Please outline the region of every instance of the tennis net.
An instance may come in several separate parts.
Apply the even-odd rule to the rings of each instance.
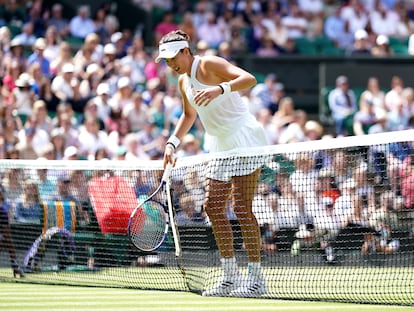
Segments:
[[[172,193],[181,242],[183,275],[174,254],[174,244],[170,234],[159,250],[144,254],[133,247],[127,236],[127,223],[130,214],[137,204],[158,188],[163,171],[161,161],[131,162],[117,161],[24,161],[1,160],[0,165],[4,201],[2,205],[7,214],[7,221],[2,220],[0,264],[0,280],[10,280],[14,278],[12,266],[13,258],[25,275],[18,281],[43,283],[190,291],[200,293],[214,285],[221,273],[219,252],[210,219],[204,209],[206,181],[209,177],[226,181],[229,175],[242,175],[260,166],[259,182],[254,189],[253,211],[260,226],[262,270],[268,286],[264,298],[316,300],[405,305],[412,305],[414,294],[414,159],[413,131],[396,132],[253,148],[181,158],[172,172]],[[238,203],[222,194],[225,213],[231,224],[233,235],[233,245],[240,270],[245,274],[248,260],[240,228],[243,222],[235,207]],[[7,233],[8,227],[11,231],[11,239]],[[216,232],[217,237],[224,235]]]

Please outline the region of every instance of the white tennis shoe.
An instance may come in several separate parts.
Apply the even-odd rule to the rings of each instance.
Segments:
[[[247,279],[243,282],[241,286],[234,290],[230,293],[230,296],[234,297],[247,298],[256,298],[261,296],[267,292],[267,288],[265,279],[261,273],[259,276],[254,276],[250,273],[247,277]]]
[[[240,272],[235,273],[237,274],[231,275],[223,275],[219,280],[214,287],[210,289],[203,292],[201,296],[216,296],[223,297],[227,296],[233,291],[239,287],[242,279]]]

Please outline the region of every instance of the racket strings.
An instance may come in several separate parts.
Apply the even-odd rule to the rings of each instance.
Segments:
[[[150,251],[156,249],[163,241],[166,233],[167,225],[167,220],[164,208],[160,203],[151,200],[145,202],[138,208],[136,213],[131,220],[130,227],[130,233],[131,241],[140,249]]]

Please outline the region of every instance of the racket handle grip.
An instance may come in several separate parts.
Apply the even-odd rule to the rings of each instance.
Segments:
[[[173,167],[171,163],[167,163],[166,167],[163,174],[162,181],[166,181],[170,178]]]

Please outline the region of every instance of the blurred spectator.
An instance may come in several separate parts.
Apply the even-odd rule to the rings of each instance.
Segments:
[[[17,199],[20,198],[23,193],[23,182],[25,179],[25,175],[22,169],[13,168],[9,168],[4,171],[2,182],[2,187],[4,190],[3,194],[5,199],[11,202],[9,213],[10,221],[14,221],[14,212],[13,208],[15,204],[14,204]]]
[[[224,37],[219,24],[217,22],[216,16],[214,12],[207,12],[205,15],[206,20],[197,28],[197,36],[198,40],[202,40],[206,42],[210,48],[217,49],[220,44],[224,41]]]
[[[59,52],[55,59],[51,60],[50,63],[50,72],[52,76],[56,76],[61,70],[64,64],[68,63],[72,63],[73,59],[72,58],[72,49],[69,43],[65,41],[62,41],[59,45]]]
[[[281,51],[285,50],[288,37],[288,30],[286,26],[282,24],[282,16],[279,14],[275,14],[277,15],[274,15],[271,21],[272,22],[271,26],[268,26],[269,34],[277,48],[281,50]]]
[[[378,77],[372,76],[368,78],[366,88],[361,94],[359,104],[360,110],[363,106],[372,105],[376,113],[381,110],[384,111],[385,109],[385,92],[381,88]]]
[[[14,37],[15,40],[19,40],[17,41],[20,42],[21,45],[26,46],[31,46],[35,43],[36,39],[36,37],[34,34],[34,27],[32,22],[27,22],[23,25],[22,30],[22,32],[18,34]]]
[[[62,160],[64,157],[64,155],[66,140],[65,134],[63,128],[54,128],[50,133],[50,140],[54,147],[54,159],[57,160]]]
[[[394,55],[394,53],[389,43],[389,39],[387,36],[383,35],[379,35],[376,39],[376,44],[371,49],[371,54],[372,56],[381,57],[386,57]]]
[[[267,108],[260,108],[255,114],[256,118],[262,125],[265,131],[266,137],[267,135],[267,140],[271,145],[276,144],[278,143],[279,137],[279,130],[276,126],[272,121],[272,116],[271,111]]]
[[[130,161],[130,160],[134,161],[139,160],[148,160],[151,158],[144,151],[142,147],[139,142],[138,137],[136,133],[130,133],[125,136],[123,144],[127,150],[126,154],[125,155],[125,160]]]
[[[79,98],[79,94],[78,90],[79,84],[78,80],[74,77],[75,68],[72,63],[67,63],[62,66],[59,74],[52,80],[51,89],[53,94],[59,102],[68,103],[74,104]]]
[[[9,206],[10,202],[5,198],[4,193],[4,189],[0,193],[0,250],[6,250],[9,254],[10,261],[14,276],[19,275],[20,277],[24,277],[24,273],[17,263],[17,259],[15,246],[13,240],[11,231],[9,217],[8,218]]]
[[[6,9],[4,14],[5,18],[7,24],[10,24],[18,27],[22,26],[22,24],[26,17],[25,10],[23,6],[21,6],[17,0],[10,0],[6,5],[5,9]]]
[[[33,64],[29,66],[28,71],[32,79],[31,82],[31,88],[34,90],[35,96],[38,99],[44,100],[46,102],[50,102],[52,99],[51,83],[50,79],[42,74],[41,67],[40,63],[36,62],[33,63]]]
[[[12,90],[10,99],[10,103],[14,109],[16,109],[18,114],[25,118],[26,118],[32,114],[32,109],[33,103],[35,99],[35,94],[31,86],[32,78],[27,72],[23,72],[15,82],[16,87]]]
[[[371,48],[370,44],[368,40],[368,33],[363,29],[359,29],[355,32],[354,37],[354,41],[353,46],[350,53],[351,56],[370,55],[371,55]]]
[[[83,74],[83,78],[80,83],[79,88],[79,92],[81,97],[87,99],[94,97],[97,93],[97,88],[103,79],[103,77],[104,73],[102,68],[96,63],[92,63],[87,66],[85,71]]]
[[[409,36],[408,45],[408,51],[409,55],[414,56],[414,33]]]
[[[37,169],[34,178],[36,180],[38,187],[40,199],[42,201],[47,201],[51,199],[56,193],[56,180],[54,180],[55,176],[51,176],[55,173],[53,170],[43,169]],[[45,159],[40,158],[37,160],[41,161],[45,161]]]
[[[255,85],[252,89],[250,94],[253,101],[258,106],[257,111],[261,108],[266,108],[270,110],[273,114],[276,109],[275,109],[272,96],[275,85],[278,81],[277,75],[273,73],[268,73],[265,77],[264,81]]]
[[[119,150],[120,152],[120,148],[121,146],[124,151],[125,149],[124,140],[125,138],[131,131],[128,120],[127,119],[122,117],[117,121],[117,125],[115,129],[114,129],[108,133],[108,149],[112,155],[118,155]]]
[[[50,26],[54,26],[56,29],[60,37],[65,38],[69,35],[70,32],[68,20],[64,17],[63,12],[63,5],[59,3],[55,3],[52,7],[51,11],[51,15],[49,19],[48,20],[48,25]]]
[[[114,107],[121,110],[121,111],[128,105],[133,105],[134,103],[132,99],[133,89],[131,83],[131,81],[129,77],[121,77],[117,82],[117,88],[115,94],[110,98],[109,103],[111,107]]]
[[[391,79],[390,85],[390,89],[385,95],[385,107],[387,111],[391,111],[396,103],[400,102],[402,100],[405,106],[405,100],[403,96],[404,85],[404,81],[400,76],[396,75],[394,75]]]
[[[369,20],[368,15],[365,10],[360,1],[361,0],[350,0],[346,5],[342,7],[341,11],[340,16],[344,21],[349,23],[349,28],[351,33],[355,33],[358,29],[365,29],[367,25]]]
[[[78,146],[80,154],[89,160],[93,160],[95,154],[98,149],[102,148],[107,149],[107,132],[99,129],[99,121],[96,117],[90,116],[86,116],[83,124],[79,128],[79,135],[78,140],[79,144]]]
[[[386,126],[388,131],[396,131],[408,129],[409,119],[410,119],[410,115],[409,111],[402,98],[398,99],[396,99],[396,100],[393,104],[393,106],[387,115],[387,121]]]
[[[64,155],[63,159],[66,160],[79,160],[85,157],[82,157],[79,153],[78,148],[74,146],[70,146],[66,148],[65,147]]]
[[[335,14],[330,15],[326,16],[326,19],[324,25],[324,34],[330,39],[334,41],[337,46],[339,45],[338,39],[343,32],[344,30],[345,25],[345,21],[341,18],[340,13],[341,15],[341,7],[338,7],[335,12]]]
[[[309,211],[313,210],[315,195],[317,179],[318,175],[316,170],[314,168],[314,161],[311,153],[307,153],[303,152],[298,154],[294,160],[293,159],[296,170],[289,176],[289,180],[292,185],[292,189],[297,201],[302,219],[302,223],[306,223],[310,219],[307,219],[309,215]]]
[[[347,77],[342,75],[337,77],[336,82],[336,88],[330,91],[328,98],[329,107],[331,111],[332,116],[335,123],[335,132],[336,136],[341,136],[349,134],[349,130],[347,127],[347,122],[349,118],[353,116],[357,109],[356,97],[353,91],[349,86]]]
[[[180,145],[180,149],[177,153],[177,156],[182,157],[190,156],[194,156],[202,153],[202,151],[200,147],[200,141],[193,134],[189,133],[184,136]]]
[[[18,134],[19,142],[15,147],[19,150],[20,158],[23,159],[38,159],[38,152],[45,146],[50,143],[49,133],[42,129],[37,127],[36,122],[30,119],[28,119],[25,124],[24,128],[20,130]]]
[[[303,17],[303,13],[298,5],[294,3],[290,4],[290,10],[286,16],[282,17],[281,23],[287,29],[288,37],[289,38],[293,39],[305,37],[308,25],[308,21]]]
[[[277,128],[280,130],[284,128],[290,124],[294,120],[295,108],[294,102],[292,98],[288,96],[285,97],[284,97],[279,101],[278,110],[274,113],[273,117],[273,121]]]
[[[359,135],[364,135],[369,133],[369,131],[370,127],[377,123],[377,115],[374,109],[373,102],[369,101],[366,105],[361,106],[360,108],[355,114],[353,118],[353,134],[358,136]]]
[[[105,123],[109,116],[111,111],[111,107],[109,103],[110,93],[109,85],[105,82],[102,82],[97,86],[96,91],[96,96],[90,99],[97,105],[98,112],[97,110],[98,118]]]
[[[304,219],[303,211],[300,207],[299,197],[294,194],[292,183],[286,178],[282,178],[278,183],[280,186],[280,190],[281,194],[277,199],[277,209],[275,212],[275,224],[277,229],[290,228],[297,228],[301,224]]]
[[[279,142],[281,144],[289,143],[302,142],[306,141],[307,139],[305,135],[305,126],[308,117],[306,112],[302,109],[294,110],[293,118],[291,122],[285,127],[280,131]]]
[[[165,35],[171,31],[176,30],[178,29],[178,25],[174,21],[174,13],[171,11],[165,11],[163,15],[162,20],[156,26],[155,24],[154,33],[154,42],[159,42],[160,39]]]
[[[31,120],[35,123],[36,127],[43,130],[48,133],[50,133],[53,129],[53,122],[48,113],[47,109],[46,102],[42,100],[36,100],[33,104],[33,112],[31,116]]]
[[[10,104],[12,99],[12,93],[16,86],[16,82],[23,71],[17,60],[13,60],[9,59],[10,62],[6,65],[6,69],[5,74],[2,78],[1,94],[5,103]]]
[[[399,18],[398,14],[394,11],[394,8],[386,8],[384,4],[381,3],[381,1],[377,1],[377,3],[373,11],[370,12],[369,17],[369,22],[371,26],[373,32],[378,35],[383,35],[388,37],[396,35],[398,22],[400,18]]]
[[[83,39],[89,34],[95,31],[95,25],[93,21],[90,17],[90,9],[89,5],[80,5],[77,11],[77,15],[72,18],[71,19],[69,23],[70,33],[71,36],[81,39]]]
[[[17,63],[17,68],[18,66],[19,73],[21,73],[26,69],[26,65],[27,59],[24,54],[24,47],[22,43],[18,38],[14,38],[10,43],[10,47],[8,51],[6,51],[1,62],[1,72],[3,73],[3,77],[5,76],[4,75],[9,73],[8,71],[12,63]]]
[[[265,33],[262,37],[260,41],[260,43],[257,49],[256,50],[256,54],[261,57],[275,57],[279,55],[279,51],[273,40],[268,33]]]
[[[183,15],[181,21],[178,25],[178,29],[179,29],[187,33],[190,37],[191,42],[194,47],[195,45],[198,40],[197,34],[197,30],[194,24],[193,19],[193,15],[192,11],[186,11]]]
[[[122,110],[123,119],[124,117],[128,121],[130,130],[136,132],[140,131],[144,126],[149,117],[148,108],[143,102],[142,96],[140,92],[136,92],[132,94],[132,102],[127,103]]]
[[[30,180],[23,181],[23,191],[21,195],[15,202],[14,216],[14,220],[19,223],[31,223],[40,224],[41,220],[41,213],[42,209],[41,204],[41,200],[37,183],[35,181],[28,179]]]
[[[303,132],[304,130],[305,137],[304,141],[310,140],[311,141],[315,140],[319,140],[322,138],[323,134],[323,129],[322,125],[318,122],[314,120],[307,120],[304,126]]]

